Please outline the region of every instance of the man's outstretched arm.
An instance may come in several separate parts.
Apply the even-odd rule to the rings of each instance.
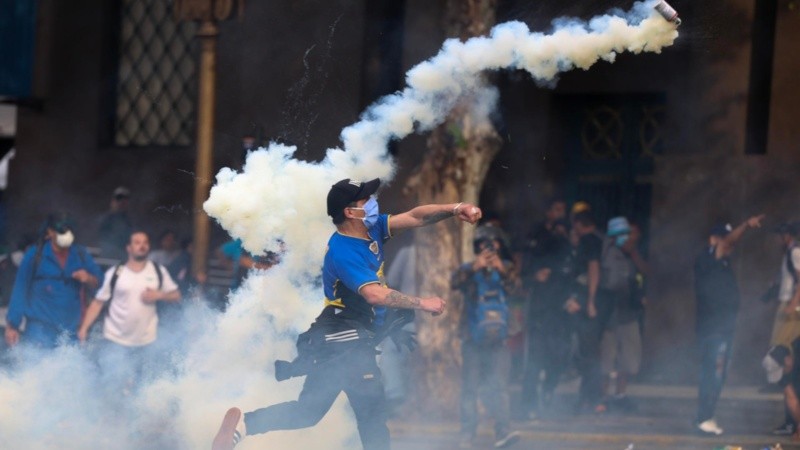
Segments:
[[[716,256],[718,259],[729,250],[732,249],[748,229],[753,228],[759,228],[765,215],[761,214],[761,215],[752,216],[735,228],[722,240],[721,244],[717,249]]]
[[[482,211],[476,206],[469,203],[456,203],[454,204],[433,204],[418,206],[406,212],[391,216],[390,227],[393,232],[430,225],[445,219],[456,217],[460,220],[474,225],[482,216]]]

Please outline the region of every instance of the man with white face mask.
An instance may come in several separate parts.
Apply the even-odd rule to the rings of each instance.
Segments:
[[[5,338],[8,345],[13,346],[20,342],[20,327],[25,318],[25,331],[22,335],[23,342],[46,348],[55,348],[59,343],[75,341],[83,305],[83,299],[91,298],[102,277],[102,272],[84,247],[74,244],[74,223],[67,213],[55,213],[48,216],[37,244],[26,251],[16,276],[8,311]]]
[[[481,209],[468,203],[423,205],[397,215],[380,214],[375,194],[380,184],[379,178],[366,182],[344,179],[332,185],[327,197],[327,211],[337,229],[329,240],[322,270],[322,280],[325,299],[322,311],[308,331],[300,335],[298,342],[298,358],[292,363],[285,362],[282,370],[276,362],[276,378],[281,379],[293,376],[307,376],[297,401],[285,402],[243,414],[239,408],[229,408],[212,445],[212,450],[230,450],[245,436],[280,430],[291,430],[313,426],[325,415],[341,391],[347,395],[355,416],[362,445],[365,450],[383,450],[389,448],[389,431],[386,425],[386,408],[381,375],[376,362],[376,345],[388,334],[397,339],[387,324],[403,324],[405,318],[413,320],[413,309],[438,314],[443,313],[446,303],[440,296],[420,297],[400,292],[387,286],[384,277],[383,243],[402,230],[430,225],[451,217],[474,225],[481,217]]]

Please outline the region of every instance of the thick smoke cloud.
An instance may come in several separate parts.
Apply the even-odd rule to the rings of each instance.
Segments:
[[[539,83],[550,84],[560,72],[576,68],[587,69],[600,60],[613,62],[619,52],[659,52],[678,36],[675,27],[653,12],[653,2],[637,3],[629,13],[617,12],[585,22],[559,19],[550,34],[532,33],[523,22],[498,24],[487,37],[446,41],[440,53],[407,72],[407,89],[378,101],[364,113],[359,122],[341,131],[343,148],[330,148],[320,164],[292,159],[296,148],[278,144],[250,153],[241,172],[223,168],[204,207],[232,236],[241,238],[246,248],[255,253],[284,250],[281,264],[268,271],[251,273],[241,289],[231,295],[229,310],[222,316],[190,300],[177,338],[161,340],[169,343],[159,360],[166,366],[154,379],[145,379],[133,393],[105,392],[97,368],[82,349],[65,347],[43,358],[20,349],[14,355],[17,365],[0,375],[0,448],[180,448],[207,448],[225,410],[234,404],[248,411],[277,402],[296,399],[302,379],[275,383],[271,369],[274,359],[291,359],[295,336],[311,322],[321,306],[322,292],[317,279],[332,225],[326,214],[325,195],[332,184],[342,178],[391,180],[395,168],[385,149],[389,141],[437,126],[457,103],[469,98],[475,120],[485,120],[494,107],[498,92],[484,85],[481,75],[485,70],[524,69]],[[240,448],[357,448],[354,422],[342,397],[318,427],[300,432],[281,432],[245,439]]]

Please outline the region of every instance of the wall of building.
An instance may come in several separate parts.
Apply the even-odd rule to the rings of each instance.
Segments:
[[[132,188],[132,216],[142,225],[156,232],[171,226],[185,236],[190,235],[195,159],[195,147],[171,148],[109,148],[101,143],[103,88],[111,75],[103,65],[112,13],[109,2],[98,0],[78,0],[71,2],[44,0],[40,4],[34,89],[35,95],[42,100],[42,109],[20,108],[17,133],[18,155],[12,165],[7,199],[12,213],[10,239],[35,229],[49,210],[64,209],[74,212],[80,223],[80,239],[91,242],[96,226],[95,219],[107,209],[112,189],[121,184]],[[221,23],[219,36],[214,171],[224,166],[241,167],[241,137],[247,133],[259,133],[266,140],[279,138],[297,145],[299,158],[320,159],[325,149],[339,144],[338,135],[343,127],[357,120],[360,109],[363,3],[321,0],[304,2],[247,2],[244,16]],[[215,240],[224,239],[224,233],[216,229]]]
[[[653,303],[648,323],[651,348],[661,362],[654,370],[668,378],[692,378],[692,372],[674,363],[693,357],[694,298],[691,288],[691,269],[694,256],[704,247],[707,232],[714,222],[729,221],[735,225],[754,214],[766,213],[765,226],[770,227],[781,221],[799,217],[792,206],[800,193],[795,174],[798,167],[797,144],[798,132],[785,121],[771,120],[769,149],[765,155],[745,155],[744,144],[750,52],[749,27],[736,25],[723,28],[704,28],[718,33],[692,36],[691,89],[684,116],[677,116],[681,128],[697,129],[690,136],[695,142],[686,144],[696,148],[682,154],[666,154],[658,159],[654,183],[654,208],[652,213]],[[734,350],[732,381],[761,380],[760,357],[767,347],[775,306],[762,304],[757,299],[777,276],[780,265],[781,251],[775,235],[765,229],[748,232],[733,257],[743,297]],[[798,41],[796,27],[800,17],[782,5],[776,37],[776,54],[771,117],[796,116],[799,111],[796,101],[798,90],[787,81],[797,69],[786,53],[786,47]],[[698,9],[702,23],[742,24],[751,21],[752,2],[736,1],[719,8]]]
[[[588,72],[574,71],[564,75],[554,90],[540,89],[516,73],[504,78],[502,107],[507,136],[506,146],[493,165],[484,198],[500,210],[510,227],[522,232],[527,224],[541,218],[543,200],[563,190],[567,168],[562,149],[551,138],[559,126],[551,112],[559,93],[633,93],[662,92],[666,95],[667,121],[664,153],[655,159],[655,173],[648,179],[653,185],[649,251],[653,268],[650,280],[650,304],[646,326],[647,378],[689,383],[695,380],[693,259],[704,248],[707,232],[716,221],[742,222],[751,214],[765,212],[767,228],[783,220],[800,217],[793,209],[800,190],[797,181],[799,131],[793,123],[800,109],[796,84],[798,31],[800,15],[782,2],[778,20],[769,144],[766,155],[744,155],[744,144],[750,52],[749,33],[753,2],[738,1],[685,4],[674,3],[684,19],[679,40],[661,55],[621,56],[613,65],[601,63]],[[765,305],[756,300],[778,273],[781,251],[774,235],[763,229],[748,233],[733,258],[744,297],[735,345],[731,379],[735,382],[759,382],[763,376],[759,359],[767,347],[775,305]]]

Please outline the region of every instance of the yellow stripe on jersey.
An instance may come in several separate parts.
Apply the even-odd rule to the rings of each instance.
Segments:
[[[333,306],[341,308],[346,308],[341,298],[337,298],[332,300],[326,297],[324,300],[324,306]],[[337,279],[335,282],[332,290],[334,294],[337,294],[337,290],[340,280]]]
[[[384,273],[384,268],[385,262],[382,262],[376,274],[380,280],[380,284],[385,287],[387,285]]]
[[[325,298],[324,301],[324,306],[332,306],[341,308],[345,308],[345,306],[341,298],[336,299],[332,300]]]

